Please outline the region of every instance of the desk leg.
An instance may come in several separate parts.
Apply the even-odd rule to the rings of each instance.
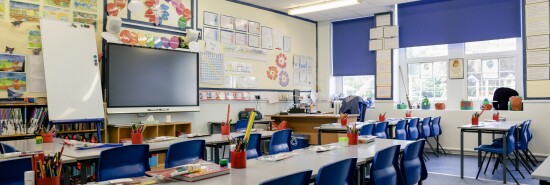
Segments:
[[[550,182],[542,180],[540,180],[539,183],[539,185],[550,185]]]
[[[463,130],[461,130],[460,137],[460,157],[461,173],[460,171],[461,175],[461,178],[464,178],[464,138],[464,134]]]
[[[219,147],[220,147],[217,143],[214,147],[214,160],[216,164],[219,164],[220,157],[219,156]]]
[[[70,178],[71,176],[70,171],[70,167],[67,165],[62,165],[63,171],[63,183],[61,184],[69,185],[70,183]]]
[[[209,128],[209,132],[212,136],[213,132],[213,125],[214,124],[210,123]]]
[[[362,164],[364,165],[359,165],[359,178],[358,176],[359,183],[357,184],[361,185],[365,185],[366,169],[365,171],[366,167],[366,164]]]
[[[503,182],[505,185],[507,180],[506,176],[507,162],[506,152],[507,148],[506,144],[507,146],[507,139],[505,138],[505,134],[503,134],[503,153],[502,157],[503,167]]]
[[[478,151],[478,167],[481,167],[482,166],[481,155],[481,151]],[[481,131],[478,131],[478,146],[480,146],[482,141],[482,138]]]
[[[80,177],[81,184],[87,184],[87,162],[83,161],[81,162]]]
[[[318,138],[317,136],[318,145],[321,145],[321,130],[318,130],[318,135],[317,133]]]

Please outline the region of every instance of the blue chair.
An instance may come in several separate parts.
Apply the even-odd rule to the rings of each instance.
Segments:
[[[370,170],[370,176],[367,180],[370,184],[377,185],[395,185],[402,184],[402,177],[399,168],[398,160],[399,156],[400,149],[400,145],[394,145],[379,151],[375,154]]]
[[[101,152],[97,165],[97,181],[106,181],[114,179],[137,177],[145,176],[145,171],[150,171],[149,160],[149,145],[143,144],[137,145],[131,145],[123,146],[105,150]]]
[[[406,140],[407,139],[407,135],[406,128],[407,120],[402,120],[398,121],[396,126],[395,129],[395,137],[394,139],[402,140]]]
[[[269,151],[270,155],[276,154],[284,152],[289,152],[292,150],[290,141],[291,139],[291,134],[292,130],[290,129],[284,129],[286,130],[282,130],[274,132],[271,138],[269,147]]]
[[[248,144],[247,153],[247,159],[254,159],[260,157],[262,153],[261,152],[260,144],[261,142],[261,134],[255,133],[251,133],[250,136]],[[242,139],[245,137],[243,136],[238,136],[240,137],[235,137],[238,138]]]
[[[403,156],[401,157],[400,164],[401,173],[403,177],[403,181],[405,185],[413,185],[418,183],[421,184],[421,181],[426,179],[428,175],[424,160],[422,158],[422,150],[424,147],[424,140],[419,140],[414,142],[407,145],[404,150]]]
[[[2,145],[3,149],[2,151],[0,148],[0,154],[9,153],[16,152],[15,148],[13,146],[6,144],[0,143]]]
[[[353,185],[355,184],[354,180],[355,176],[355,169],[357,161],[357,158],[350,158],[322,166],[319,170],[315,180],[315,185]]]
[[[23,185],[24,183],[24,172],[28,171],[32,171],[32,161],[31,157],[23,157],[21,158],[15,158],[3,160],[0,161],[0,180],[2,185]]]
[[[298,172],[285,176],[274,178],[260,183],[260,185],[309,185],[310,179],[311,181],[312,170],[304,170],[306,171],[302,171]]]
[[[440,148],[446,156],[446,152],[440,144],[439,141],[439,136],[442,135],[442,130],[440,125],[441,119],[441,117],[436,117],[432,119],[431,130],[430,136],[428,137],[434,138],[436,141],[436,148],[438,153]]]
[[[430,125],[431,121],[431,117],[425,117],[423,120],[420,128],[422,132],[421,131],[419,139],[425,139],[428,145],[433,152],[433,153],[437,158],[438,156],[438,155],[436,151],[429,141],[427,139],[430,137],[432,128]]]
[[[242,119],[244,120],[238,120],[235,127],[235,131],[238,132],[242,132],[246,130],[247,129],[248,121],[247,119]],[[254,124],[253,122],[253,126],[254,128]]]
[[[360,131],[359,134],[361,136],[372,136],[373,134],[373,132],[375,124],[366,124],[362,126]]]
[[[381,138],[386,139],[388,138],[387,130],[388,124],[388,122],[379,122],[378,124],[377,122],[374,128],[373,135],[377,137],[377,138]]]
[[[359,113],[360,113],[357,120],[360,122],[364,122],[366,113],[367,106],[366,103],[360,101],[359,104]]]
[[[418,140],[419,138],[419,129],[418,131],[419,118],[413,118],[415,119],[410,119],[408,122],[407,132],[408,132],[407,136],[407,140]]]
[[[495,164],[495,170],[498,166],[498,163],[503,163],[504,160],[504,163],[506,158],[510,161],[511,161],[514,166],[518,166],[514,162],[514,161],[510,159],[509,154],[511,154],[515,149],[516,141],[515,136],[516,126],[511,126],[506,134],[505,138],[507,142],[506,145],[506,150],[503,154],[502,147],[503,146],[491,145],[481,145],[475,148],[474,149],[478,151],[485,152],[485,154],[482,160],[482,164],[478,169],[477,176],[476,174],[476,179],[478,179],[483,163],[484,163],[488,153],[491,153],[497,155],[497,161]],[[519,183],[508,168],[507,166],[506,170],[517,184],[519,184]],[[524,178],[525,178],[523,174],[518,169],[518,173]],[[488,165],[490,161],[488,161],[487,165],[488,167]],[[494,169],[493,172],[494,174]]]
[[[166,156],[165,163],[165,168],[170,168],[183,165],[188,164],[195,161],[200,159],[204,159],[205,149],[205,140],[188,140],[190,141],[185,141],[177,143],[171,144],[168,149]]]
[[[531,161],[532,162],[534,166],[536,166],[536,162],[535,164],[534,161],[530,159],[528,154],[526,150],[527,150],[528,146],[528,131],[527,131],[531,121],[527,120],[522,123],[520,131],[517,133],[518,138],[516,138],[516,142],[515,149],[513,152],[515,156],[515,157],[520,159],[519,161],[526,170],[529,173],[535,170],[529,165],[529,161]],[[502,144],[503,146],[502,140],[498,140],[492,143],[493,146],[502,147]],[[524,152],[525,156],[526,157],[522,156],[520,152]],[[489,163],[493,155],[493,154],[492,153],[489,159]]]
[[[532,165],[536,166],[539,162],[529,149],[527,144],[527,148],[525,153],[526,153],[525,155],[529,158],[531,162],[536,162]],[[529,120],[529,124],[528,124],[527,129],[528,143],[530,143],[531,139],[532,141],[533,135],[530,129],[531,124],[531,120]],[[527,155],[528,154],[530,155]]]

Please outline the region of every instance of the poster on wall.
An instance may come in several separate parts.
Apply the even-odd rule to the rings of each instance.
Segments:
[[[235,36],[234,32],[225,30],[221,30],[221,42],[224,44],[229,45],[233,45],[235,42]]]
[[[260,37],[256,35],[249,35],[248,39],[248,43],[250,44],[247,44],[251,47],[259,48],[260,46]]]
[[[449,64],[449,69],[450,67],[449,74],[449,78],[452,79],[463,79],[464,77],[464,65],[463,60],[462,58],[458,58],[456,59],[450,59]]]
[[[262,26],[262,31],[261,41],[262,49],[273,49],[273,32],[272,28],[268,27]]]
[[[97,19],[97,15],[96,14],[92,14],[81,12],[75,12],[77,11],[73,12],[73,21],[75,22],[87,24],[94,26],[96,29],[97,27],[96,23]]]
[[[13,88],[18,91],[25,92],[27,84],[26,79],[26,73],[12,72],[0,72],[0,91],[5,91],[9,88]]]
[[[213,41],[217,42],[218,40],[218,29],[214,28],[205,27],[203,30],[203,39],[207,41]]]
[[[421,78],[423,79],[428,78],[432,78],[433,74],[432,63],[421,63]]]
[[[482,78],[487,79],[494,78],[498,78],[499,76],[499,64],[498,59],[493,59],[491,60],[482,60]]]
[[[73,8],[78,10],[90,12],[97,12],[97,0],[72,0],[74,1],[73,6]]]
[[[21,2],[14,1],[10,1],[10,18],[17,20],[24,21],[34,22],[38,22],[40,17],[39,12],[39,5]]]
[[[40,48],[42,47],[41,42],[41,32],[38,30],[30,30],[28,34],[28,48],[31,49]]]
[[[70,11],[65,9],[55,7],[45,6],[43,8],[43,16],[41,16],[45,19],[63,21],[67,22],[69,21]]]
[[[222,15],[221,16],[220,23],[220,27],[224,29],[226,29],[233,30],[234,28],[234,18],[230,16]]]
[[[283,50],[283,36],[281,32],[279,31],[274,31],[273,34],[273,48],[277,50]]]
[[[249,33],[252,34],[259,34],[257,35],[261,34],[261,26],[259,22],[249,21]]]
[[[248,46],[248,35],[245,33],[241,33],[237,32],[236,34],[235,32],[235,44],[239,46]]]
[[[4,16],[5,9],[4,0],[0,0],[0,18],[3,18]]]
[[[283,51],[287,52],[291,52],[291,37],[285,36],[283,38]]]
[[[239,18],[235,18],[235,30],[244,32],[248,32],[248,20]]]
[[[44,0],[44,3],[47,5],[55,6],[65,8],[69,8],[70,6],[70,0]]]
[[[210,12],[205,12],[207,11],[203,12],[204,17],[203,19],[203,23],[204,25],[218,27],[219,23],[218,16],[218,14]]]
[[[0,54],[0,71],[3,72],[25,72],[25,68],[26,58],[24,55],[1,54]]]

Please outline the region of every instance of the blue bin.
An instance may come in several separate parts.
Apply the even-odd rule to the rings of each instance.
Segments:
[[[292,134],[291,141],[291,146],[292,150],[295,150],[305,148],[309,146],[309,135],[305,134]]]

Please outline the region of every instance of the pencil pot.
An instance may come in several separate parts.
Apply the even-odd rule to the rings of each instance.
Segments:
[[[495,121],[499,121],[499,114],[493,114],[492,119]]]
[[[357,145],[358,141],[358,135],[357,133],[353,134],[355,133],[347,133],[348,141],[348,145]]]
[[[228,125],[223,124],[221,127],[221,134],[224,135],[229,135],[230,133],[230,126]]]
[[[53,138],[54,134],[52,133],[44,133],[46,134],[41,134],[43,142],[44,143],[53,143]]]
[[[231,167],[231,168],[235,168],[238,169],[242,168],[246,168],[246,162],[247,158],[246,155],[246,151],[236,152],[238,151],[233,151],[230,153],[231,163],[230,161]]]
[[[341,125],[345,125],[343,126],[347,125],[348,121],[347,118],[341,118],[340,123],[341,121]]]
[[[471,124],[474,125],[478,125],[479,121],[479,118],[471,118]]]
[[[412,114],[411,113],[407,113],[406,112],[405,117],[412,117]]]
[[[385,116],[380,115],[379,118],[380,123],[381,122],[385,121]]]
[[[143,137],[142,133],[132,133],[131,136],[132,144],[142,144],[143,142]]]
[[[36,181],[36,185],[60,185],[60,176],[54,176],[56,177],[44,178],[37,178]]]

